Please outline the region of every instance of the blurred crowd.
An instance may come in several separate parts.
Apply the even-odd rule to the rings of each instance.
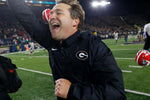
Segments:
[[[31,39],[29,35],[28,34],[21,25],[17,22],[8,22],[0,21],[0,45],[10,45],[17,44],[15,45],[20,44],[25,44],[32,41],[31,40]]]
[[[148,24],[148,19],[146,17],[142,16],[99,16],[101,17],[89,18],[85,21],[85,25],[84,29],[87,30],[89,30],[93,32],[94,33],[96,32],[97,35],[104,39],[107,38],[114,38],[114,33],[116,30],[119,34],[119,38],[121,38],[125,36],[125,34],[132,35],[142,35],[143,33],[143,27],[147,22]]]
[[[94,34],[101,37],[103,39],[107,39],[109,38],[114,39],[114,32],[117,31],[118,35],[118,39],[120,38],[124,38],[125,36],[132,35],[137,35],[138,38],[141,38],[143,33],[143,26],[150,21],[149,20],[146,16],[143,16],[130,15],[126,16],[110,16],[110,15],[104,16],[90,17],[86,17],[85,22],[85,26],[84,24],[83,30],[88,30],[92,32]],[[7,6],[3,5],[1,5],[3,9],[0,9],[0,12],[6,12],[0,15],[0,47],[3,46],[9,46],[7,47],[14,46],[18,46],[14,48],[21,48],[22,44],[24,48],[32,42],[35,42],[29,35],[15,18],[12,13],[8,8]],[[39,20],[42,21],[41,12],[46,8],[40,7],[31,7],[31,8],[36,15]]]
[[[85,20],[84,30],[88,30],[104,39],[107,38],[114,38],[114,34],[113,34],[116,30],[119,34],[119,38],[120,38],[124,37],[126,33],[128,34],[135,35],[139,34],[143,34],[143,26],[148,22],[146,18],[140,17],[133,18],[135,17],[133,16],[102,16],[99,18],[97,17],[93,18],[89,18]],[[0,19],[0,46],[3,45],[23,44],[27,44],[32,41],[33,41],[30,37],[29,35],[20,24],[16,20],[14,21],[5,21]]]

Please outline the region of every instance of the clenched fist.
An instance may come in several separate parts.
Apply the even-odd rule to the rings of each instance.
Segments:
[[[64,98],[66,99],[68,94],[69,89],[72,83],[68,80],[66,79],[61,78],[61,79],[56,80],[55,83],[56,83],[55,86],[55,95],[59,97]]]

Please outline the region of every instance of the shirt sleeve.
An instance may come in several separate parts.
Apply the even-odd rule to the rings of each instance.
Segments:
[[[49,28],[48,24],[43,23],[45,22],[42,23],[39,18],[37,18],[30,8],[31,7],[28,7],[24,0],[7,0],[8,7],[9,7],[12,12],[15,16],[16,18],[24,28],[30,35],[32,38],[44,47],[47,48],[51,46],[53,41],[51,37]]]
[[[92,81],[88,84],[84,84],[76,83],[71,85],[68,95],[68,98],[71,98],[71,100],[126,100],[126,97],[124,92],[124,88],[122,74],[121,70],[118,67],[111,51],[110,50],[103,42],[99,41],[97,42],[95,41],[90,48],[94,48],[95,49],[91,49],[91,65],[90,80]]]

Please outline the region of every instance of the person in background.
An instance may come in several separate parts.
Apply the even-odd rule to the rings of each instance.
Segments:
[[[24,0],[6,0],[10,8],[28,33],[32,36],[32,38],[48,50],[49,54],[49,58],[50,66],[52,70],[53,77],[55,84],[55,94],[58,100],[126,100],[126,96],[125,96],[123,80],[122,73],[118,66],[110,49],[101,41],[100,37],[95,36],[88,31],[82,32],[82,28],[84,24],[85,14],[84,10],[80,4],[77,0],[56,0],[56,4],[51,10],[50,14],[50,18],[48,21],[48,25],[40,22],[30,8],[25,4]]]
[[[34,42],[30,41],[32,42],[29,42],[30,47],[29,48],[29,55],[33,55],[34,49]]]
[[[143,35],[143,40],[146,41],[147,37],[146,32],[144,32]]]
[[[114,37],[116,41],[117,44],[118,38],[118,32],[116,30],[114,33]]]
[[[125,32],[124,38],[126,43],[127,43],[128,39],[128,32]]]
[[[146,34],[146,38],[147,37],[145,41],[145,43],[143,49],[145,50],[149,50],[150,46],[150,23],[146,24],[144,26],[144,34]]]

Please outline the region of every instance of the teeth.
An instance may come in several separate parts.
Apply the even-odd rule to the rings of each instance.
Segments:
[[[56,25],[60,25],[57,23],[52,23],[52,26]]]

